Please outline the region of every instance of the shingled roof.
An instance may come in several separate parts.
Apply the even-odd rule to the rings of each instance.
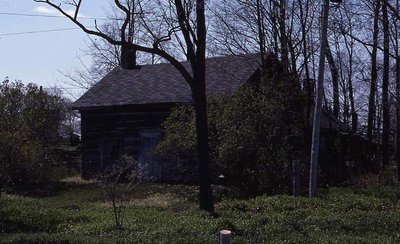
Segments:
[[[74,109],[80,110],[87,108],[92,108],[116,106],[121,105],[153,104],[168,103],[191,103],[192,99],[190,87],[185,81],[181,74],[169,63],[159,63],[161,64],[143,65],[138,69],[128,70],[117,67],[108,74],[89,90],[73,104]],[[231,94],[235,91],[252,76],[259,66],[259,55],[249,54],[248,55],[216,57],[206,59],[206,79],[207,95],[210,96],[226,94]],[[190,62],[181,62],[190,71]]]

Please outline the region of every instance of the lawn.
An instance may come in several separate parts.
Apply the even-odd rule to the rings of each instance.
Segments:
[[[118,230],[114,228],[112,209],[103,191],[91,183],[74,178],[68,178],[61,181],[56,189],[48,196],[3,194],[0,200],[0,242],[42,242],[51,241],[79,243],[113,243],[117,242],[136,243],[218,243],[218,230],[226,228],[233,230],[233,243],[267,243],[271,242],[304,243],[312,242],[325,243],[400,243],[400,218],[399,189],[392,187],[368,189],[337,188],[321,189],[319,197],[314,199],[304,197],[296,198],[286,195],[264,196],[248,199],[235,198],[226,189],[218,187],[216,191],[217,200],[215,216],[210,216],[198,210],[196,203],[197,187],[191,186],[156,184],[143,184],[138,186],[130,196],[125,212],[124,229]]]

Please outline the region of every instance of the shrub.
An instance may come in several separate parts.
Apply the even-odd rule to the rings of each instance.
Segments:
[[[26,86],[19,82],[11,82],[5,79],[0,86],[0,189],[8,186],[18,186],[32,182],[42,181],[46,179],[48,175],[46,170],[48,166],[56,161],[55,149],[59,144],[59,130],[65,111],[65,103],[60,97],[49,95],[40,88],[31,84]]]
[[[208,104],[210,154],[216,173],[224,175],[226,183],[237,186],[251,194],[269,191],[276,189],[282,189],[290,185],[291,164],[293,152],[289,138],[299,137],[303,125],[302,114],[302,100],[297,80],[289,75],[278,75],[284,72],[274,72],[280,66],[270,57],[270,66],[264,69],[264,74],[261,79],[257,77],[242,86],[236,94],[230,97],[226,96],[211,99]],[[196,140],[195,141],[194,109],[190,106],[179,106],[173,110],[164,124],[166,135],[157,148],[157,152],[163,156],[175,161],[184,159],[188,162],[193,162],[195,158]]]
[[[114,217],[115,226],[118,230],[123,228],[124,219],[125,201],[127,200],[128,194],[137,186],[140,177],[137,163],[131,156],[123,155],[115,162],[103,173],[98,177],[98,183],[100,187],[104,190],[107,196],[111,203],[113,211]]]

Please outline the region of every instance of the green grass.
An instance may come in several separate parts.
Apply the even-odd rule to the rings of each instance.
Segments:
[[[284,195],[262,196],[250,199],[241,199],[229,198],[223,188],[217,191],[216,216],[210,216],[198,210],[196,203],[197,188],[192,186],[144,184],[135,189],[130,198],[126,209],[124,229],[118,230],[114,228],[112,209],[107,201],[105,194],[98,188],[87,182],[74,178],[63,180],[63,187],[53,195],[44,197],[27,197],[15,195],[3,195],[0,199],[0,242],[12,242],[53,241],[79,243],[113,243],[117,242],[128,243],[218,243],[218,230],[226,228],[233,230],[233,243],[350,243],[400,243],[400,205],[398,200],[398,188],[361,189],[341,188],[322,189],[318,198],[310,199],[304,197],[296,198]]]

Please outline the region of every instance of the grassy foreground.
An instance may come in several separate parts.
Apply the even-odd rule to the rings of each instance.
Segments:
[[[85,182],[70,179],[64,182],[64,187],[50,196],[34,197],[11,195],[3,195],[0,199],[0,242],[44,242],[51,241],[79,243],[113,243],[117,242],[136,243],[218,243],[218,231],[225,228],[233,230],[233,243],[267,243],[271,242],[296,243],[400,243],[400,208],[398,189],[392,188],[369,190],[356,190],[348,188],[332,188],[320,191],[320,197],[313,199],[292,197],[284,195],[259,197],[245,200],[224,198],[224,192],[220,190],[217,195],[221,197],[216,204],[216,216],[210,216],[197,210],[195,201],[196,195],[196,187],[149,184],[139,186],[132,195],[126,209],[124,229],[119,231],[114,228],[112,210],[103,192],[99,189]]]

